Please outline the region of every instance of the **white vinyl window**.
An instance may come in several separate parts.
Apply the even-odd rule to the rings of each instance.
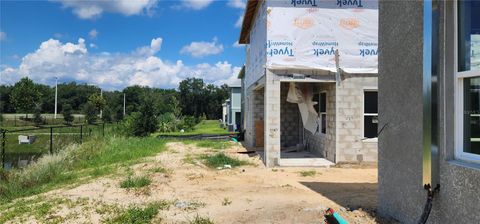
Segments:
[[[363,127],[364,125],[363,132],[364,138],[367,139],[377,138],[378,136],[377,132],[378,126],[378,91],[376,90],[365,90],[364,93],[364,98],[363,115],[364,113],[363,122]]]
[[[320,94],[319,105],[319,109],[320,127],[320,132],[324,134],[326,134],[327,126],[327,93],[325,92],[321,92]]]
[[[455,49],[455,77],[456,81],[455,88],[455,155],[456,159],[471,161],[480,162],[480,1],[456,1],[456,13],[455,20],[456,28]]]

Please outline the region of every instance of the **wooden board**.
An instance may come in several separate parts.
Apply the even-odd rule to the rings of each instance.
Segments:
[[[255,133],[256,137],[255,146],[258,147],[264,147],[264,121],[262,120],[256,120],[255,123]]]

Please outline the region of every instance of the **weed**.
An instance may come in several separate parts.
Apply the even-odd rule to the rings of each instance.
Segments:
[[[194,219],[189,221],[189,224],[214,224],[214,222],[210,219],[207,217],[201,217],[197,214],[194,218]]]
[[[153,218],[157,215],[159,210],[165,209],[168,208],[168,203],[162,201],[162,202],[151,203],[144,208],[141,208],[136,206],[128,208],[125,212],[116,217],[111,220],[107,220],[107,223],[118,223],[141,224],[145,224],[150,223]]]
[[[224,198],[222,202],[222,205],[225,206],[229,205],[233,202],[228,198]]]
[[[299,172],[302,177],[311,177],[316,175],[317,174],[315,170],[311,170],[307,171],[301,171]]]
[[[225,165],[230,165],[233,167],[251,164],[246,161],[241,160],[234,158],[232,158],[228,156],[223,153],[218,153],[214,155],[202,155],[200,158],[204,161],[205,165],[211,168],[222,167]]]
[[[169,173],[169,170],[165,169],[167,168],[159,167],[155,167],[148,170],[153,173],[162,173],[166,174],[164,173]]]
[[[129,177],[120,183],[120,187],[123,188],[139,188],[150,185],[151,184],[151,180],[149,177],[143,176],[133,177],[129,176]]]

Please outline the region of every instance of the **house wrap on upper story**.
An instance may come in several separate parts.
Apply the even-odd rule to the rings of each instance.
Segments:
[[[245,74],[243,76],[243,123],[246,145],[264,152],[264,161],[268,166],[283,165],[321,165],[342,162],[377,162],[377,153],[378,111],[377,106],[378,2],[374,0],[264,0],[258,1],[248,0],[245,13],[239,43],[246,44]]]

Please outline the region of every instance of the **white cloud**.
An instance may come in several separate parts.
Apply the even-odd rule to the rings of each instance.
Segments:
[[[244,9],[246,6],[246,0],[229,0],[227,4],[229,6],[235,8]]]
[[[89,46],[91,48],[98,48],[98,46],[96,44],[92,43],[90,43]]]
[[[238,40],[232,44],[232,47],[239,48],[244,47],[244,45],[243,44],[239,44],[239,41]]]
[[[214,0],[182,0],[182,1],[181,5],[177,6],[177,8],[187,8],[195,10],[200,10],[205,8],[209,6],[213,1]]]
[[[7,39],[7,34],[6,33],[2,31],[1,33],[0,31],[0,41],[3,41]]]
[[[139,55],[150,56],[155,54],[159,51],[160,51],[163,40],[163,39],[159,37],[151,40],[150,46],[144,46],[137,49],[136,52]]]
[[[24,56],[18,67],[2,66],[0,73],[2,84],[12,84],[18,81],[21,77],[28,76],[38,83],[53,84],[55,77],[59,77],[60,81],[74,81],[95,84],[106,89],[120,89],[130,85],[146,85],[154,87],[175,88],[181,80],[191,76],[202,78],[208,83],[221,84],[234,82],[241,68],[234,66],[226,61],[210,64],[206,63],[190,66],[185,65],[180,59],[175,62],[166,61],[150,53],[161,50],[162,38],[156,38],[151,41],[150,46],[141,47],[130,53],[112,53],[108,52],[96,53],[90,53],[85,46],[85,40],[80,38],[77,43],[65,43],[52,39],[43,42],[37,50]],[[145,54],[139,54],[140,49],[149,49]]]
[[[93,29],[88,33],[90,38],[93,39],[94,39],[98,36],[99,32],[95,29]]]
[[[235,24],[236,29],[237,28],[241,28],[243,21],[244,17],[243,13],[242,15],[240,15]]]
[[[145,12],[145,13],[149,14],[152,9],[156,6],[158,0],[120,0],[112,1],[114,0],[100,1],[89,1],[67,0],[53,0],[51,1],[59,2],[66,8],[72,8],[73,13],[82,19],[91,19],[99,17],[104,12],[119,13],[128,16],[141,14]]]
[[[201,57],[211,55],[219,54],[223,52],[223,45],[217,43],[217,39],[216,37],[210,42],[201,41],[199,42],[193,42],[188,45],[184,46],[181,50],[180,53],[185,54],[189,54],[193,56],[194,57]]]

